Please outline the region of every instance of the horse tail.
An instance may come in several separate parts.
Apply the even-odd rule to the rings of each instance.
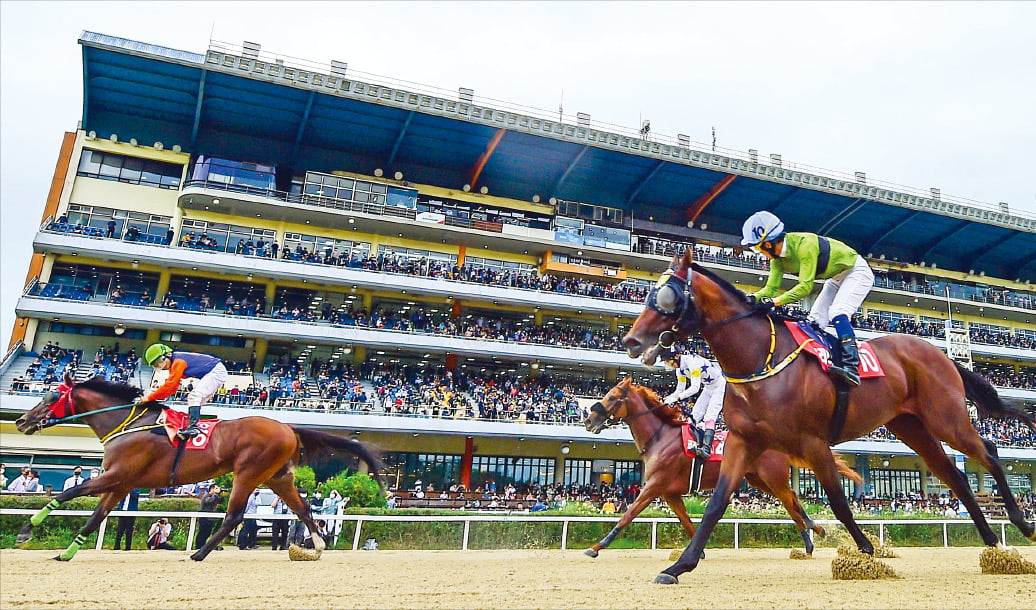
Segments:
[[[848,465],[843,456],[832,451],[832,456],[835,463],[836,467],[840,474],[851,479],[859,485],[863,485],[863,480],[862,476]],[[812,468],[805,461],[795,458],[789,459],[792,465],[797,467]]]
[[[991,383],[983,376],[964,367],[959,362],[953,361],[964,384],[966,396],[975,404],[980,417],[1005,419],[1012,418],[1020,421],[1036,432],[1036,421],[1031,415],[1021,408],[1014,405],[1005,403]]]
[[[381,474],[385,467],[376,451],[359,441],[302,427],[290,426],[298,437],[304,450],[305,461],[309,463],[335,461],[343,459],[339,452],[343,452],[356,457],[365,463],[368,467],[368,472],[375,478],[380,488],[385,489]]]
[[[833,457],[837,468],[840,474],[849,478],[859,485],[863,485],[863,478],[860,474],[850,467],[843,457],[842,455],[832,452]]]

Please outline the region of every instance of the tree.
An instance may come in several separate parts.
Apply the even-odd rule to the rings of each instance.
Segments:
[[[350,498],[348,506],[353,507],[375,507],[382,508],[386,507],[386,500],[376,481],[368,475],[359,473],[350,474],[350,471],[346,470],[336,474],[320,485],[319,490],[326,497],[331,490],[336,490],[344,497]]]

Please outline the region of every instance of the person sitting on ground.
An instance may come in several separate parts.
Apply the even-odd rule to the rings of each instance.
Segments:
[[[155,550],[159,549],[168,550],[176,550],[173,546],[168,543],[168,539],[171,534],[172,527],[167,518],[161,518],[152,525],[149,530],[147,545],[149,550]]]

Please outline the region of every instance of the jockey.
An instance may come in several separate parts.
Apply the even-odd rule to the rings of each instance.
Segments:
[[[219,358],[207,354],[179,351],[175,351],[168,346],[160,343],[151,344],[144,352],[144,361],[157,370],[168,370],[169,374],[165,382],[151,393],[137,399],[140,403],[165,399],[173,395],[178,390],[183,377],[199,378],[187,398],[189,425],[178,432],[177,436],[183,440],[196,436],[200,431],[197,425],[200,418],[201,405],[207,403],[228,378],[227,370]]]
[[[697,354],[681,354],[674,346],[660,354],[668,370],[676,370],[678,381],[677,388],[662,401],[668,405],[693,397],[701,388],[701,394],[695,402],[693,410],[689,415],[693,425],[702,431],[700,443],[697,452],[704,461],[710,456],[712,443],[715,434],[716,422],[722,409],[726,382],[719,365]]]
[[[834,326],[841,346],[842,367],[829,366],[828,373],[852,386],[859,386],[859,352],[850,318],[858,309],[872,288],[874,279],[873,273],[865,259],[849,246],[837,240],[810,233],[785,233],[784,224],[778,217],[768,211],[760,211],[752,215],[743,225],[743,246],[748,246],[770,259],[770,274],[766,285],[752,296],[758,299],[770,298],[775,306],[788,305],[809,296],[817,279],[827,279],[809,314],[809,319],[821,328],[826,328],[829,322]],[[786,291],[780,291],[784,272],[798,273],[798,283]]]

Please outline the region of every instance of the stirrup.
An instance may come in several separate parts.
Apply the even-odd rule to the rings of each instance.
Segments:
[[[177,432],[177,437],[181,440],[187,440],[196,436],[202,433],[200,429],[195,423],[184,428]]]

